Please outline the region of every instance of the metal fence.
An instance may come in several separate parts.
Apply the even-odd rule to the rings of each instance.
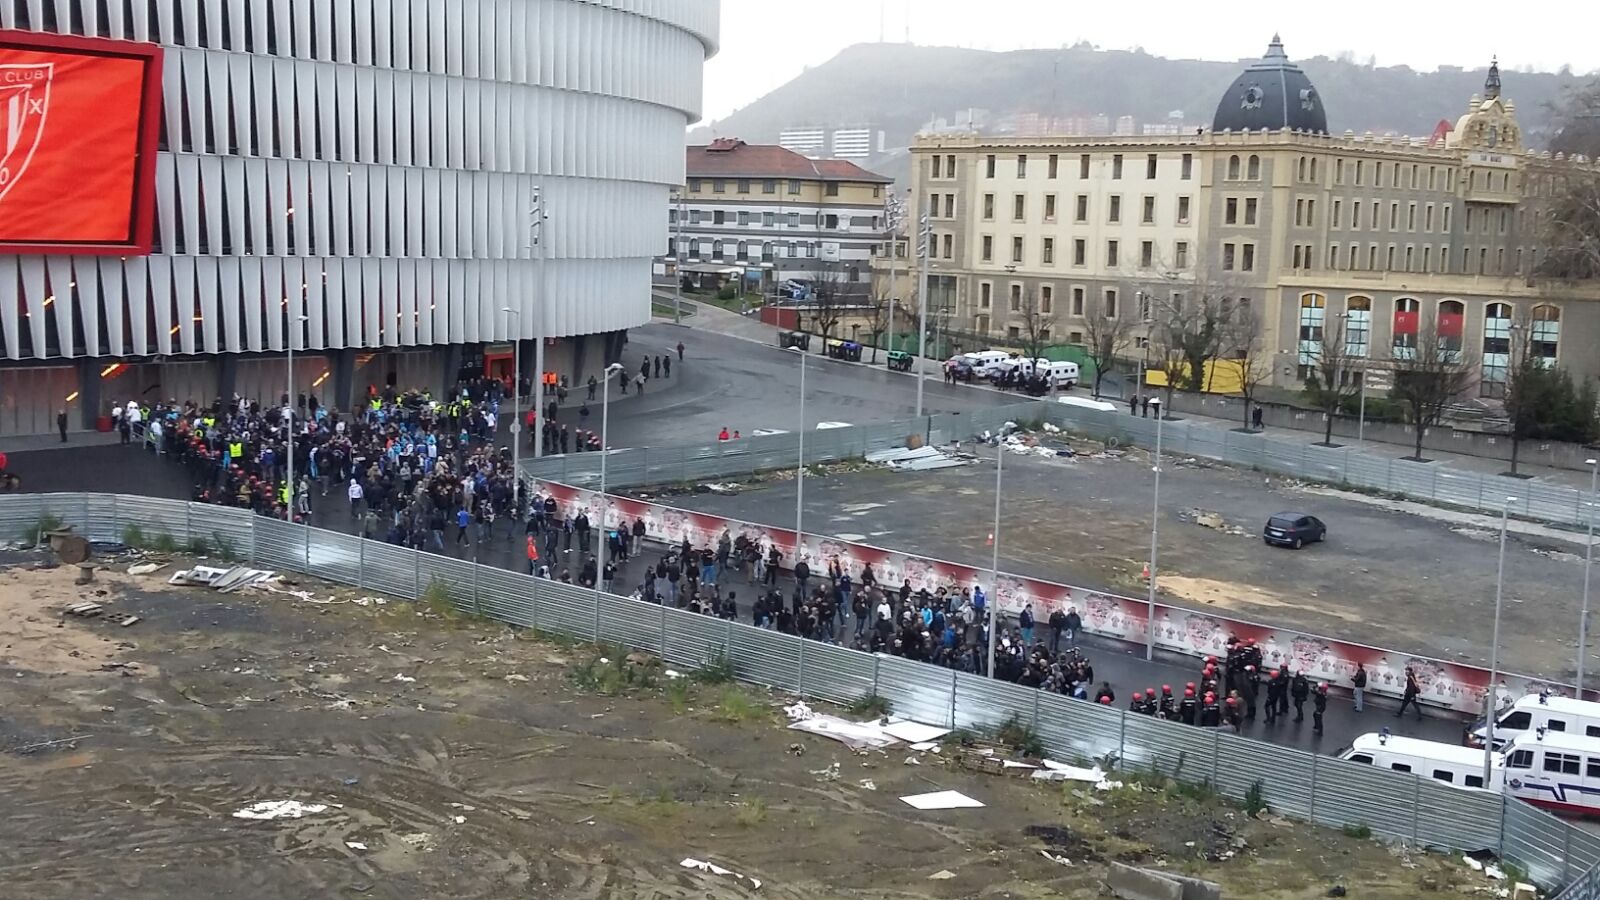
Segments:
[[[1600,900],[1600,866],[1599,864],[1570,883],[1554,900]]]
[[[747,476],[759,472],[792,467],[798,463],[799,434],[786,432],[696,446],[612,450],[606,457],[607,490]],[[1019,418],[1042,418],[1042,402],[1030,401],[966,413],[948,413],[882,423],[813,430],[805,434],[805,462],[809,465],[859,458],[874,451],[903,446],[911,434],[938,443],[961,439]],[[591,488],[600,486],[600,453],[571,453],[524,461],[522,468],[527,478]]]
[[[1285,440],[1264,432],[1248,433],[1181,420],[1161,423],[1163,452],[1205,458],[1306,479],[1378,490],[1431,502],[1498,514],[1509,498],[1515,498],[1509,509],[1514,514],[1562,524],[1587,524],[1587,494],[1574,488],[1374,455],[1359,447],[1326,448],[1313,445],[1303,437]],[[1055,425],[1098,439],[1111,439],[1146,447],[1155,445],[1157,420],[1132,415],[1047,403],[1045,416]]]
[[[1600,839],[1517,800],[1486,792],[1455,789],[1432,780],[1147,717],[890,656],[874,655],[493,568],[253,515],[243,510],[128,495],[40,494],[0,496],[0,537],[30,537],[52,515],[94,540],[124,540],[136,526],[147,541],[166,535],[182,547],[204,540],[258,566],[299,572],[415,601],[439,583],[459,610],[506,623],[653,652],[672,665],[692,668],[719,656],[729,660],[739,679],[841,704],[873,695],[889,699],[895,712],[928,724],[984,730],[1014,719],[1037,732],[1048,755],[1061,760],[1104,760],[1122,771],[1157,772],[1191,782],[1207,781],[1236,801],[1258,784],[1265,802],[1277,812],[1332,827],[1366,826],[1378,837],[1417,845],[1457,849],[1490,848],[1527,869],[1534,880],[1550,888],[1595,882],[1590,869],[1600,863]]]

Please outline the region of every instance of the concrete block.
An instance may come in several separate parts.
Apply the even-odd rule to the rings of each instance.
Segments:
[[[1184,900],[1184,886],[1178,881],[1123,864],[1113,863],[1105,882],[1113,895],[1124,900]]]
[[[1215,883],[1176,874],[1164,874],[1165,878],[1178,882],[1183,888],[1182,900],[1222,900],[1222,891],[1221,886]]]

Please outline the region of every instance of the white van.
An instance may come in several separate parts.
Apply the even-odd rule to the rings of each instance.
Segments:
[[[1080,376],[1080,369],[1077,363],[1066,361],[1049,362],[1045,370],[1057,388],[1072,388],[1077,386]]]
[[[1497,775],[1487,787],[1483,779],[1484,751],[1456,745],[1392,735],[1385,732],[1363,734],[1355,738],[1351,748],[1340,755],[1341,759],[1396,771],[1423,775],[1456,787],[1499,790]],[[1504,766],[1504,757],[1497,753],[1492,760],[1492,768],[1497,772]]]
[[[1105,401],[1073,396],[1062,396],[1057,398],[1057,402],[1064,405],[1083,409],[1107,412],[1117,412],[1118,408],[1115,404]]]
[[[1600,703],[1547,694],[1521,696],[1510,708],[1500,713],[1496,721],[1494,738],[1496,749],[1502,749],[1517,736],[1543,729],[1548,733],[1562,733],[1590,738],[1600,738]],[[1480,718],[1467,733],[1466,744],[1481,747],[1486,736],[1486,723]]]
[[[1498,787],[1503,793],[1560,813],[1593,816],[1600,812],[1600,740],[1570,733],[1536,731],[1519,735],[1504,751],[1504,777]]]
[[[984,350],[973,353],[966,354],[975,374],[979,377],[985,377],[997,369],[1000,364],[1010,359],[1010,354],[1003,351],[993,350]]]

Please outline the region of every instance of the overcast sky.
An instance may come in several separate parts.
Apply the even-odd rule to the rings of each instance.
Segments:
[[[1506,3],[1474,0],[1448,5],[1390,0],[1346,0],[1338,4],[1261,3],[1250,13],[1232,6],[1158,0],[1106,3],[1076,0],[722,0],[721,52],[706,65],[705,120],[715,120],[749,103],[851,44],[885,39],[912,43],[998,50],[1057,47],[1085,40],[1108,49],[1142,48],[1157,56],[1227,60],[1260,56],[1274,31],[1280,31],[1291,58],[1352,53],[1361,61],[1374,56],[1380,66],[1404,64],[1424,71],[1442,64],[1477,67],[1497,53],[1505,68],[1555,71],[1568,64],[1578,73],[1600,70],[1600,45],[1593,26],[1600,17],[1592,0],[1554,0],[1536,5],[1538,16]],[[1589,27],[1560,27],[1586,19]]]

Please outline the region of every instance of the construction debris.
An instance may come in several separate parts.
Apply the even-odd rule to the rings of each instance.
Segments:
[[[231,814],[235,818],[261,820],[272,820],[280,818],[300,818],[309,815],[323,812],[329,808],[326,804],[305,803],[295,800],[271,800],[254,803]]]
[[[685,858],[679,865],[684,868],[694,869],[718,876],[730,876],[738,881],[749,883],[754,890],[759,890],[762,883],[759,879],[749,877],[709,862],[691,858]]]
[[[81,601],[66,608],[64,612],[67,614],[85,618],[92,618],[101,615],[103,611],[103,607],[98,603],[91,601]]]
[[[133,565],[127,570],[129,575],[144,575],[153,573],[164,567],[164,564],[151,562],[146,562]]]
[[[865,457],[868,462],[887,466],[895,471],[925,471],[971,465],[975,461],[972,457],[959,456],[952,452],[929,446],[922,446],[914,449],[900,447],[869,453]]]
[[[242,588],[263,583],[275,577],[275,572],[238,566],[227,569],[205,566],[196,566],[191,569],[176,571],[169,580],[169,584],[185,586],[206,586],[225,593],[236,591]]]

